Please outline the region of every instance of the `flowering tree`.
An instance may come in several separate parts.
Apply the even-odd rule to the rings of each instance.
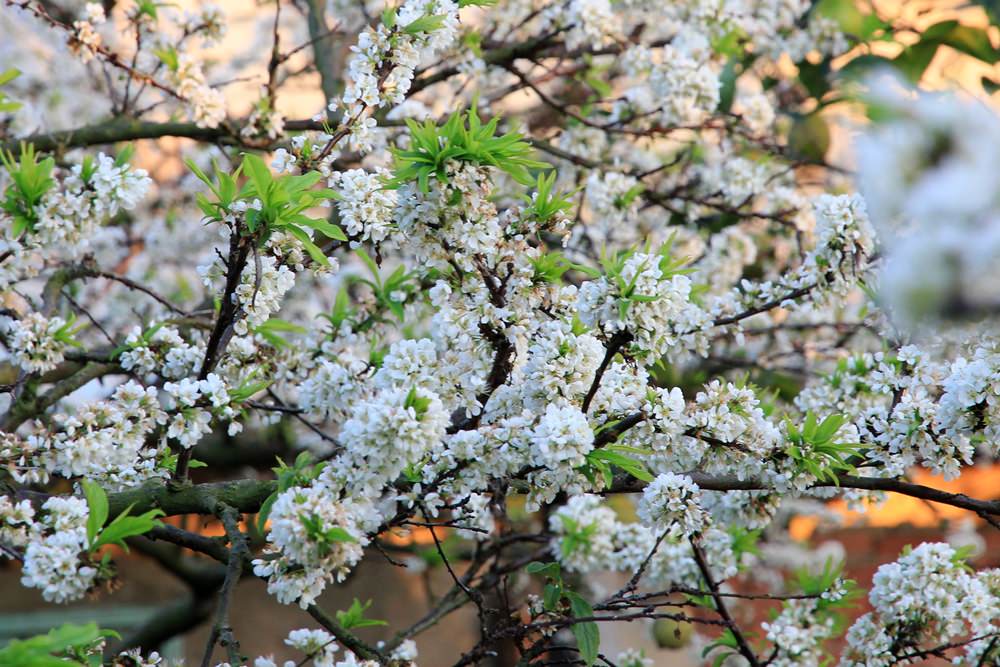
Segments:
[[[243,656],[229,621],[229,601],[241,578],[264,578],[275,604],[298,605],[313,619],[287,641],[314,665],[408,665],[416,660],[414,637],[460,607],[476,609],[476,640],[452,647],[459,667],[515,654],[520,664],[647,665],[641,652],[605,655],[600,636],[616,623],[650,618],[664,644],[681,644],[693,625],[707,662],[754,665],[895,665],[937,655],[975,666],[1000,663],[1000,570],[974,570],[963,551],[943,543],[917,545],[877,570],[863,615],[848,612],[860,596],[835,563],[789,573],[789,518],[823,513],[825,501],[841,497],[862,508],[895,493],[954,506],[1000,529],[1000,500],[978,499],[907,481],[914,467],[955,478],[976,461],[1000,455],[1000,353],[995,332],[975,324],[1000,307],[1000,200],[996,164],[1000,119],[978,102],[911,89],[942,47],[991,64],[999,60],[988,30],[948,20],[919,30],[846,0],[738,2],[479,0],[280,0],[259,6],[263,39],[246,66],[263,88],[248,114],[231,109],[221,82],[244,64],[207,62],[201,48],[222,37],[227,21],[213,5],[188,13],[149,0],[70,7],[36,0],[3,0],[0,52],[14,67],[0,74],[0,270],[2,367],[0,553],[21,563],[22,582],[55,603],[78,599],[115,578],[112,544],[140,551],[217,602],[186,609],[180,624],[157,617],[132,637],[110,637],[95,626],[68,627],[0,650],[3,665],[156,665],[161,642],[205,621],[213,627],[202,664],[275,666],[271,657]],[[454,586],[416,622],[377,644],[365,640],[365,604],[332,613],[316,603],[324,589],[341,584],[363,557],[394,559],[387,533],[427,532]],[[858,114],[857,175],[827,163],[830,115],[848,109]],[[329,103],[313,118],[285,118],[284,92],[305,77]],[[180,528],[169,517],[214,516],[226,530],[222,541]],[[167,162],[183,137],[184,174],[151,175],[133,165]],[[763,598],[776,612],[757,628],[740,610]],[[621,590],[599,591],[586,575],[620,572]]]

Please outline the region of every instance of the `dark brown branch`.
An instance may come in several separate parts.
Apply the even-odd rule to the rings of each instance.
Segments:
[[[594,397],[599,389],[604,374],[616,355],[620,352],[622,348],[630,342],[633,338],[632,334],[627,331],[621,331],[614,333],[607,344],[605,354],[596,372],[592,383],[582,403],[582,411],[586,414]]]
[[[697,539],[692,537],[689,541],[692,548],[695,561],[708,587],[715,604],[717,611],[732,633],[736,641],[740,654],[744,656],[752,667],[758,667],[759,663],[756,655],[747,642],[737,624],[730,614],[723,598],[719,593],[719,588],[713,577]]]
[[[385,662],[386,658],[376,649],[362,641],[347,630],[315,604],[308,607],[307,611],[313,619],[333,635],[342,644],[353,652],[359,657],[366,660],[376,660]]]
[[[229,609],[233,594],[242,574],[244,561],[249,555],[249,548],[247,538],[239,528],[240,515],[234,508],[222,506],[219,516],[224,526],[230,547],[225,576],[218,598],[216,619],[210,632],[202,662],[202,667],[209,667],[216,643],[221,644],[226,650],[230,665],[241,665],[244,661],[239,651],[239,646],[229,622]]]

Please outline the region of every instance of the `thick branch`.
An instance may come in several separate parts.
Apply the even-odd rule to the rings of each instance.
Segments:
[[[842,475],[834,481],[822,481],[814,483],[811,488],[824,488],[834,487],[897,493],[920,499],[949,505],[981,515],[993,515],[1000,516],[1000,500],[983,500],[970,497],[964,494],[947,492],[927,486],[891,478],[879,478]],[[740,479],[734,476],[713,476],[698,472],[688,472],[689,477],[703,490],[720,491],[776,491],[772,487],[754,478]],[[632,477],[617,480],[607,493],[640,492],[646,484]]]
[[[225,647],[230,665],[238,665],[244,663],[239,651],[239,646],[229,622],[229,609],[233,594],[242,574],[244,562],[249,555],[249,546],[246,536],[239,528],[240,513],[231,507],[223,506],[219,514],[231,546],[226,566],[225,578],[218,597],[216,620],[211,629],[201,667],[209,667],[216,643],[217,642]]]
[[[265,499],[277,489],[277,483],[272,480],[255,480],[251,479],[193,485],[171,485],[158,482],[151,482],[135,488],[109,495],[110,517],[114,517],[131,505],[131,514],[139,514],[152,509],[160,509],[168,516],[188,514],[212,514],[218,504],[225,504],[243,513],[257,513]]]
[[[246,144],[240,137],[239,126],[226,124],[214,128],[200,127],[190,122],[154,122],[123,118],[73,129],[32,135],[18,140],[10,140],[3,144],[3,149],[19,154],[21,141],[33,145],[38,151],[49,152],[85,146],[111,144],[123,141],[169,137],[187,138],[203,142],[242,145]],[[322,123],[309,120],[292,120],[285,123],[286,131],[322,130]]]

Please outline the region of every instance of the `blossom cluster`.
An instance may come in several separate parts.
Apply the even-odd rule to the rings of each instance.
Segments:
[[[4,495],[0,500],[0,539],[6,545],[23,551],[22,586],[39,589],[45,600],[53,602],[64,602],[82,597],[95,583],[99,570],[80,556],[88,547],[87,527],[88,509],[85,501],[72,497],[54,497],[47,499],[37,512],[27,499],[14,503]]]
[[[997,585],[999,580],[997,570],[987,570],[977,573],[970,572],[957,552],[947,544],[925,543],[904,553],[897,561],[880,566],[873,578],[869,599],[874,611],[860,617],[847,632],[849,649],[841,661],[841,665],[892,665],[900,657],[926,646],[946,644],[954,638],[971,634],[975,638],[989,637],[997,631],[997,620],[1000,616],[1000,590]],[[976,639],[965,646],[965,660],[973,664],[989,647],[989,639]]]

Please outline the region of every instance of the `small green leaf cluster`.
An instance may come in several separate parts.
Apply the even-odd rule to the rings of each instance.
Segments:
[[[580,470],[591,482],[595,481],[598,475],[602,475],[606,487],[611,487],[613,480],[613,468],[619,468],[633,477],[642,481],[649,482],[653,480],[653,476],[648,470],[644,462],[631,455],[648,455],[653,451],[623,445],[611,444],[586,454],[587,464]]]
[[[813,597],[815,606],[815,616],[819,622],[832,621],[832,635],[838,635],[843,632],[848,619],[841,611],[852,608],[861,594],[854,580],[843,578],[843,563],[836,564],[830,557],[825,562],[822,570],[814,573],[807,568],[796,570],[794,583],[802,594]]]
[[[850,579],[842,579],[844,563],[835,564],[832,558],[828,558],[824,563],[823,570],[816,572],[812,572],[807,568],[801,568],[795,572],[795,583],[803,594],[816,597],[817,610],[822,613],[851,607],[855,598],[859,595],[855,581]]]
[[[416,387],[412,387],[407,394],[404,400],[404,409],[408,409],[412,408],[418,421],[425,415],[431,403],[431,398],[418,395]]]
[[[102,665],[101,642],[106,638],[121,638],[118,634],[112,631],[99,629],[98,625],[92,622],[83,625],[65,624],[42,635],[38,635],[22,640],[16,638],[0,649],[0,665],[7,667],[67,667],[71,665],[84,665],[88,667],[98,667]]]
[[[262,246],[275,231],[287,232],[299,240],[312,259],[322,266],[329,266],[329,260],[304,229],[312,229],[336,241],[347,241],[347,237],[339,227],[325,220],[308,216],[305,212],[326,200],[339,198],[338,194],[330,189],[312,189],[323,178],[319,172],[313,171],[300,175],[283,174],[276,177],[259,155],[245,154],[241,165],[231,175],[215,168],[216,181],[211,180],[194,162],[186,161],[188,168],[211,189],[217,201],[211,201],[200,192],[196,199],[203,213],[210,220],[221,222],[231,215],[233,204],[238,201],[248,204],[245,214],[245,224],[238,232],[253,239]],[[247,177],[241,189],[236,186],[241,173]]]
[[[105,526],[109,513],[109,505],[106,492],[98,484],[88,481],[82,481],[82,486],[89,510],[87,525],[88,548],[91,553],[95,552],[103,546],[110,544],[116,545],[128,552],[128,547],[124,540],[127,538],[144,534],[162,524],[156,518],[165,514],[162,510],[154,509],[137,516],[130,516],[131,505]],[[105,561],[109,556],[105,554]]]
[[[179,457],[179,453],[167,450],[160,454],[157,460],[157,467],[162,470],[172,473],[176,471],[176,468]],[[208,467],[206,463],[197,459],[191,458],[188,463],[188,468],[192,469]]]
[[[141,333],[135,341],[123,343],[118,346],[111,352],[110,357],[113,361],[117,359],[125,352],[129,350],[150,347],[152,342],[153,337],[165,324],[165,322],[160,322],[150,326]]]
[[[577,520],[569,516],[561,513],[557,515],[563,524],[564,532],[561,537],[560,548],[562,556],[566,558],[580,550],[585,553],[591,549],[591,538],[595,533],[597,528],[597,524],[589,524],[585,526],[581,526]]]
[[[259,532],[263,533],[273,505],[279,495],[292,488],[305,485],[317,478],[322,471],[324,466],[322,462],[317,463],[309,452],[301,452],[290,466],[279,458],[277,467],[272,468],[276,476],[277,489],[265,499],[258,514],[257,525]]]
[[[371,280],[354,276],[353,280],[367,285],[372,289],[377,306],[376,313],[364,328],[385,320],[377,315],[378,311],[388,310],[401,322],[405,320],[404,304],[410,296],[419,292],[420,286],[416,280],[418,276],[416,272],[408,272],[403,264],[398,265],[387,278],[383,279],[380,274],[379,266],[363,249],[358,248],[355,252],[369,270]],[[339,326],[331,315],[330,321],[335,327]],[[335,302],[334,311],[339,307]]]
[[[617,209],[622,210],[628,209],[640,194],[645,191],[646,186],[640,182],[635,184],[624,193],[615,197],[613,204]]]
[[[346,630],[387,625],[385,620],[365,618],[364,613],[373,605],[370,599],[363,604],[355,597],[347,611],[339,610],[335,613],[338,624]]]
[[[249,376],[237,387],[227,390],[232,403],[239,404],[244,403],[255,395],[264,390],[272,384],[273,380],[255,380],[256,371]]]
[[[705,646],[701,654],[702,658],[706,658],[711,653],[718,650],[711,663],[712,667],[720,667],[731,657],[739,658],[740,654],[740,645],[732,629],[727,627],[715,640]],[[707,595],[703,597],[709,602],[706,606],[710,606],[714,605],[711,597]]]
[[[134,13],[135,18],[143,17],[147,17],[155,21],[158,17],[158,8],[162,6],[169,6],[169,3],[156,2],[153,0],[137,0],[134,10],[135,14]]]
[[[567,588],[563,581],[559,564],[554,562],[545,563],[536,561],[526,565],[526,573],[537,574],[547,577],[542,597],[543,607],[547,612],[565,614],[567,605],[569,614],[573,619],[593,619],[594,611],[589,602],[578,593]],[[572,623],[570,628],[576,640],[580,656],[588,667],[594,664],[598,658],[600,643],[600,632],[597,622],[593,620],[585,620]]]
[[[398,15],[395,7],[388,7],[383,12],[381,17],[383,25],[387,28],[396,32],[412,36],[417,36],[421,34],[430,33],[442,27],[447,16],[443,15],[425,15],[417,18],[404,26],[397,26]],[[394,40],[395,34],[390,37],[390,45],[394,46]]]
[[[171,72],[176,72],[179,67],[179,55],[176,49],[172,46],[165,46],[167,47],[153,49],[152,52]]]
[[[628,260],[638,253],[636,249],[630,249],[608,254],[603,253],[600,262],[605,279],[617,288],[619,317],[625,319],[633,303],[650,302],[658,300],[661,296],[637,293],[637,283],[647,266],[645,262],[638,267],[630,279],[626,279],[623,274]],[[694,270],[683,268],[688,259],[674,257],[672,253],[673,237],[655,253],[659,256],[658,265],[661,280],[667,280],[676,275],[689,274]],[[598,270],[590,269],[589,273],[595,278],[603,274]],[[645,250],[648,255],[649,246]]]
[[[317,544],[321,557],[329,554],[335,545],[341,543],[355,543],[359,540],[342,526],[333,526],[329,528],[324,528],[322,519],[318,515],[310,514],[300,517],[309,539]]]
[[[348,290],[346,286],[342,286],[338,292],[333,305],[329,314],[323,314],[322,317],[330,322],[333,334],[338,331],[343,323],[349,321],[353,321],[355,314],[355,310],[351,304],[351,299]]]
[[[87,327],[87,322],[74,327],[78,319],[75,312],[71,312],[68,316],[64,324],[52,332],[51,336],[56,341],[63,344],[82,349],[83,345],[74,338],[77,334]]]
[[[849,443],[834,442],[835,435],[847,421],[843,415],[830,415],[819,423],[815,414],[809,411],[801,428],[788,421],[786,427],[787,446],[784,453],[791,458],[799,468],[811,474],[821,481],[825,480],[836,483],[841,473],[852,474],[856,469],[848,460],[856,453],[860,445]]]
[[[522,195],[527,204],[524,214],[528,217],[533,219],[540,223],[545,223],[550,221],[559,214],[564,214],[572,209],[573,203],[569,198],[572,193],[562,193],[554,191],[554,186],[558,172],[552,170],[548,175],[539,174],[535,183],[536,191],[534,196]]]
[[[55,162],[52,156],[39,161],[33,145],[22,143],[19,158],[7,151],[0,151],[0,162],[6,170],[12,182],[4,192],[4,196],[0,203],[0,209],[9,215],[13,221],[12,236],[16,238],[27,232],[33,232],[38,221],[38,215],[35,209],[55,183],[52,174]]]
[[[551,251],[553,252],[541,253],[538,257],[530,259],[533,269],[532,281],[536,284],[548,283],[549,284],[556,284],[561,282],[564,274],[571,269],[579,267],[568,259],[560,251]]]
[[[419,123],[407,118],[411,145],[409,149],[393,149],[395,174],[387,186],[394,189],[415,180],[422,192],[429,192],[429,181],[432,176],[442,183],[447,183],[446,165],[450,162],[463,162],[501,169],[522,185],[532,185],[536,182],[530,173],[531,169],[549,168],[548,164],[530,159],[531,147],[518,132],[509,132],[496,136],[500,119],[496,116],[486,124],[482,123],[474,104],[468,111],[453,113],[443,125],[439,126],[430,120]]]

